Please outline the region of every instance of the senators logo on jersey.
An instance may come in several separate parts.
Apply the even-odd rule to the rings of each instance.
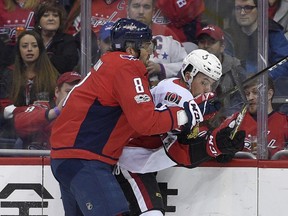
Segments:
[[[165,100],[170,102],[173,103],[177,104],[178,105],[182,98],[182,97],[175,93],[171,92],[167,92],[167,94],[165,96]]]

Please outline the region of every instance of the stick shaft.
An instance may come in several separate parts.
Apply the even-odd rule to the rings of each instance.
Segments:
[[[288,62],[288,56],[285,57],[268,67],[254,74],[250,77],[248,78],[240,84],[242,86],[266,72],[270,72],[287,62]],[[239,86],[237,84],[235,87],[224,93],[219,95],[214,98],[211,99],[211,101],[218,100],[223,98],[229,95],[233,94],[237,91],[239,90]]]

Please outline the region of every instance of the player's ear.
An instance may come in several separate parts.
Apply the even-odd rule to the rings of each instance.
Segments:
[[[272,100],[274,93],[273,89],[268,89],[268,100]]]
[[[138,54],[132,47],[128,46],[126,49],[126,53],[127,53],[134,56],[135,57],[139,56],[138,55]]]
[[[186,81],[188,81],[191,77],[191,72],[187,70],[186,72],[185,70],[185,76],[184,74],[185,80]]]
[[[54,91],[55,97],[58,98],[60,90],[58,86],[57,85]]]

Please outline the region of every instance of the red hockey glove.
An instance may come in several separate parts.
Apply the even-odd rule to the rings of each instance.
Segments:
[[[230,139],[230,135],[233,129],[234,128],[226,127],[218,131],[216,128],[208,137],[206,148],[208,154],[213,157],[216,157],[222,154],[230,154],[234,155],[237,152],[242,150],[244,146],[245,132],[246,131],[237,131],[233,139]]]

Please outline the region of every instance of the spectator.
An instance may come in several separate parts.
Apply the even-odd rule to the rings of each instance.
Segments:
[[[54,91],[56,84],[58,73],[51,63],[46,53],[44,45],[41,36],[34,31],[23,31],[19,36],[16,45],[16,53],[15,62],[13,67],[8,67],[0,73],[4,81],[2,88],[7,92],[1,92],[2,98],[0,98],[0,103],[1,115],[4,119],[7,126],[8,127],[2,128],[4,130],[11,127],[14,114],[21,111],[26,110],[28,106],[32,104],[37,100],[38,95],[49,95],[47,100],[52,101],[54,96]],[[14,131],[8,131],[13,134]]]
[[[114,22],[121,18],[126,17],[127,13],[126,9],[129,4],[129,0],[92,0],[91,5],[92,6],[91,10],[91,23],[93,31],[97,34],[97,37],[101,27],[107,22]],[[144,23],[149,25],[152,24],[152,20],[154,19],[155,21],[152,26],[155,34],[160,34],[168,36],[172,35],[174,39],[178,39],[178,35],[176,34],[165,25],[168,24],[167,18],[160,15],[161,13],[158,9],[155,13],[153,9],[153,13],[154,17],[148,18],[150,19],[149,24],[144,22]],[[74,3],[72,8],[68,16],[68,24],[66,29],[70,34],[74,34],[80,30],[80,20],[81,22],[80,13],[80,6],[81,0],[76,0]],[[153,4],[154,6],[157,0],[153,0]]]
[[[268,121],[267,130],[268,128],[267,141],[268,145],[267,146],[269,155],[268,156],[269,160],[277,151],[282,150],[287,146],[288,136],[288,117],[284,114],[273,110],[272,101],[274,93],[274,86],[273,82],[271,78],[269,78],[267,87],[268,91],[268,105],[267,103],[268,111]],[[255,146],[251,146],[257,136],[257,115],[258,99],[259,91],[261,91],[261,87],[256,79],[247,84],[243,87],[245,92],[248,103],[248,110],[239,129],[240,130],[245,130],[246,134],[244,151],[252,152],[255,153],[256,151]],[[232,116],[239,115],[237,113]],[[278,126],[281,125],[281,127]]]
[[[240,60],[225,53],[224,51],[225,47],[224,42],[224,34],[221,28],[217,26],[213,25],[207,25],[200,30],[197,35],[198,47],[207,51],[215,55],[220,61],[222,65],[222,71],[223,75],[221,77],[217,87],[216,92],[219,95],[228,91],[235,87],[238,84],[245,80],[245,72],[241,65]],[[224,113],[226,117],[227,117],[236,112],[236,111],[240,111],[243,102],[239,94],[235,95],[235,94],[230,97],[228,96],[224,99],[224,103],[223,108],[225,109]]]
[[[234,53],[237,58],[241,61],[244,68],[248,75],[257,72],[258,46],[257,19],[258,12],[257,5],[257,0],[235,0],[235,13],[236,23],[232,24],[229,29],[227,29],[228,36],[226,37],[227,41],[232,41],[232,45],[228,43],[227,48],[230,53]],[[268,34],[268,65],[274,63],[288,55],[288,42],[284,35],[283,31],[281,26],[273,20],[269,19]],[[287,75],[288,67],[288,63],[286,63],[274,70],[270,75],[274,80],[280,76]]]
[[[155,0],[129,0],[127,10],[128,17],[142,22],[147,25],[152,29],[153,37],[156,45],[155,49],[153,53],[150,57],[147,68],[150,78],[150,83],[156,83],[160,80],[171,77],[176,77],[178,73],[181,68],[182,62],[187,54],[183,46],[176,40],[175,40],[170,36],[164,36],[164,34],[158,34],[158,30],[154,32],[157,28],[155,24],[152,24],[152,19],[153,13],[155,9]]]
[[[24,29],[29,30],[33,29],[34,27],[34,9],[39,5],[40,1],[41,0],[28,0],[24,2],[25,1],[13,0],[2,0],[4,1],[0,1],[0,34],[5,34],[9,35],[11,44],[15,44],[16,42],[16,28],[19,27],[24,27]]]
[[[156,0],[128,0],[127,11],[129,19],[130,18],[135,19],[142,22],[147,25],[152,29],[153,35],[159,35],[172,36],[174,40],[180,41],[177,34],[174,33],[170,28],[165,25],[158,24],[153,22],[153,15],[155,14],[156,4]]]
[[[99,32],[98,41],[98,45],[100,53],[100,56],[107,52],[107,51],[111,50],[111,41],[110,37],[111,29],[114,23],[112,22],[106,22],[101,28]]]
[[[117,178],[130,204],[131,215],[159,215],[164,215],[165,211],[163,201],[154,172],[159,171],[177,165],[188,167],[194,167],[216,156],[209,150],[206,138],[206,127],[200,127],[195,126],[194,129],[199,129],[194,138],[190,138],[188,144],[187,133],[178,135],[172,132],[162,135],[163,144],[159,136],[139,137],[130,140],[129,145],[125,147],[119,160],[121,174]],[[184,60],[180,78],[171,78],[162,81],[155,87],[151,91],[155,104],[161,103],[170,106],[178,106],[182,107],[185,101],[195,99],[201,108],[201,103],[208,105],[203,109],[216,111],[212,105],[206,101],[211,94],[213,84],[219,79],[222,73],[220,61],[213,55],[201,49],[193,50]],[[212,117],[211,113],[202,113],[207,120]],[[240,146],[244,146],[244,136],[241,142]],[[228,144],[228,141],[221,140],[223,143]],[[235,138],[234,146],[238,145]],[[235,151],[240,150],[235,147]],[[165,154],[168,152],[169,157]],[[222,152],[226,151],[222,148]]]
[[[19,32],[23,30],[32,30],[34,27],[34,10],[40,2],[40,0],[29,0],[25,1],[13,0],[2,0],[0,3],[0,35],[1,39],[5,42],[7,48],[8,48],[9,52],[6,52],[5,56],[3,57],[3,61],[5,61],[6,66],[13,64],[15,56],[15,51],[16,37]]]
[[[59,73],[63,73],[68,71],[72,71],[75,66],[77,65],[79,57],[77,46],[76,42],[74,37],[70,35],[63,32],[65,25],[66,13],[63,7],[57,3],[51,2],[44,2],[40,4],[35,12],[35,31],[39,32],[44,41],[44,45],[52,63]]]
[[[269,18],[272,19],[280,24],[283,28],[286,39],[288,39],[288,1],[286,0],[269,0]]]
[[[126,15],[126,7],[127,3],[125,2],[128,0],[92,0],[91,3],[91,26],[94,33],[98,36],[101,27],[107,22],[114,22],[121,18],[125,17]],[[73,35],[80,31],[81,27],[80,25],[81,19],[80,14],[81,0],[75,0],[71,10],[69,14],[68,15],[68,19],[66,29],[65,31]]]
[[[59,77],[57,81],[57,85],[55,89],[55,99],[48,103],[44,101],[36,101],[32,104],[26,107],[27,109],[17,113],[14,116],[14,124],[17,135],[21,138],[22,144],[22,148],[31,149],[50,149],[49,139],[52,125],[54,119],[57,118],[61,111],[63,102],[67,95],[70,91],[81,79],[81,75],[76,72],[65,72]]]
[[[165,17],[167,17],[170,22],[167,26],[177,35],[176,39],[181,42],[191,42],[195,44],[196,34],[201,28],[201,17],[204,11],[205,11],[205,7],[206,1],[202,0],[187,0],[183,1],[167,0],[157,0],[157,7],[161,10]],[[215,8],[215,1],[214,6]]]
[[[144,24],[135,20],[123,18],[117,21],[113,26],[111,32],[111,41],[112,51],[102,56],[92,70],[81,83],[82,84],[72,90],[64,104],[61,114],[57,119],[53,126],[50,140],[52,148],[51,153],[51,167],[55,178],[59,181],[66,215],[115,215],[128,212],[128,205],[124,195],[115,177],[112,173],[112,167],[116,164],[124,146],[135,133],[146,135],[159,134],[163,133],[187,123],[188,128],[193,127],[196,123],[201,121],[202,114],[196,110],[192,110],[192,104],[188,102],[186,112],[178,107],[162,107],[161,111],[155,109],[149,89],[145,64],[151,53],[152,34],[150,29]],[[191,121],[187,121],[187,115],[191,117]]]

